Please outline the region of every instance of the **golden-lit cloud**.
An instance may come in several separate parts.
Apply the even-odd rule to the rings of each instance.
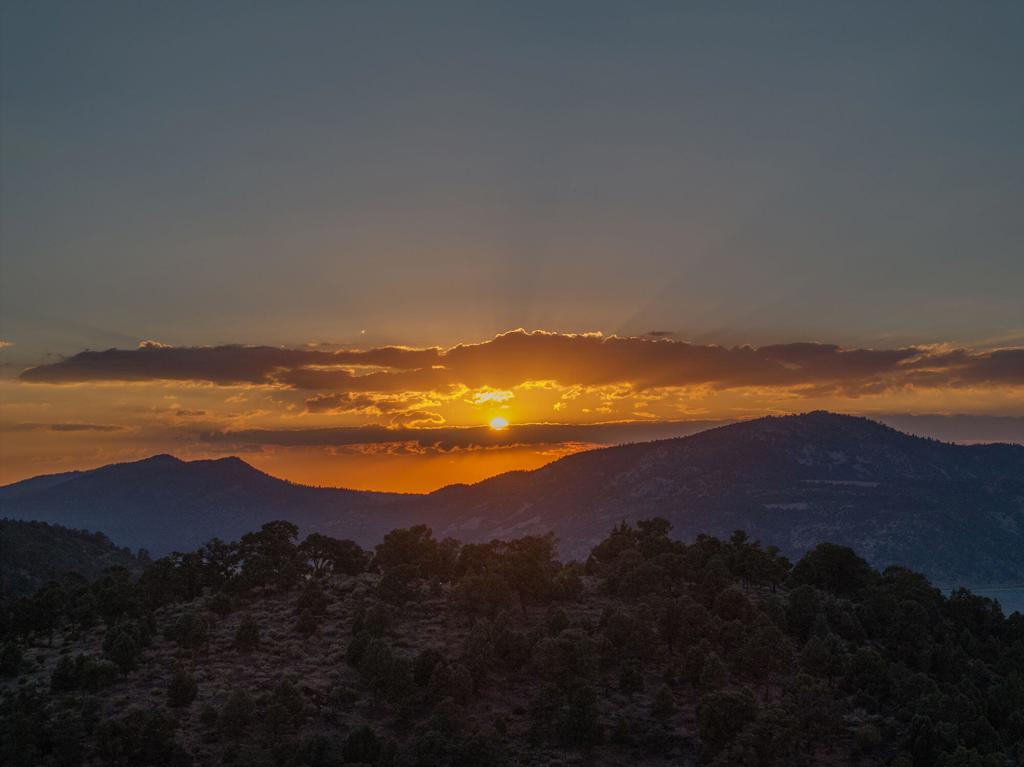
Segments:
[[[824,393],[850,397],[903,387],[1024,386],[1024,348],[990,350],[946,349],[925,346],[888,349],[843,348],[833,344],[800,342],[754,347],[693,344],[658,336],[625,337],[515,330],[481,343],[422,349],[395,347],[331,351],[261,346],[174,347],[148,342],[133,350],[85,351],[60,361],[31,368],[21,373],[21,380],[30,383],[71,383],[175,380],[227,385],[257,385],[352,394],[363,392],[437,392],[459,387],[485,391],[474,396],[483,401],[532,381],[552,381],[564,387],[625,385],[635,391],[706,384],[715,388],[778,387],[819,396]],[[311,400],[317,408],[330,401],[344,406],[344,400]]]

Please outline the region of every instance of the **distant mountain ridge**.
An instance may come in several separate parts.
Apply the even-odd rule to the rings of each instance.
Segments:
[[[907,435],[868,419],[818,412],[797,416],[771,417],[728,425],[684,438],[578,453],[534,471],[499,476],[477,484],[440,490],[419,503],[419,515],[434,520],[439,532],[466,539],[554,530],[570,554],[580,555],[610,523],[658,515],[668,518],[682,537],[691,538],[702,532],[722,536],[739,527],[795,556],[824,540],[850,545],[880,567],[894,562],[914,567],[943,582],[1024,581],[1024,447],[1016,445],[954,445]]]
[[[159,554],[171,548],[191,548],[213,536],[233,538],[272,518],[290,518],[306,531],[318,530],[372,545],[387,528],[423,522],[437,533],[471,541],[552,531],[560,538],[564,556],[582,556],[614,523],[658,515],[671,520],[679,537],[691,539],[702,533],[725,535],[740,528],[796,557],[824,539],[853,547],[879,568],[896,562],[919,570],[940,583],[1024,583],[1024,445],[957,445],[911,436],[869,419],[818,412],[797,416],[769,417],[727,425],[686,437],[576,453],[533,471],[506,473],[472,485],[456,485],[425,495],[398,495],[298,486],[266,475],[238,459],[184,462],[168,456],[106,467],[11,494],[11,487],[0,489],[0,514],[102,530],[120,544],[146,547]]]
[[[236,457],[213,460],[185,461],[169,455],[158,455],[135,462],[113,464],[89,471],[35,478],[0,489],[0,514],[11,518],[54,522],[71,527],[102,530],[121,545],[147,548],[155,555],[194,549],[211,538],[235,539],[272,519],[291,518],[308,530],[342,527],[345,534],[371,540],[387,529],[387,514],[374,516],[362,512],[397,499],[399,495],[302,486],[267,475]]]

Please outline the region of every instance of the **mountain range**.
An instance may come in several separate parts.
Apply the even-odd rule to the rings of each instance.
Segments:
[[[958,445],[912,436],[864,418],[816,412],[797,416],[769,417],[727,425],[686,437],[580,452],[532,471],[506,473],[472,485],[455,485],[424,495],[403,495],[301,486],[266,475],[237,458],[186,462],[166,455],[89,471],[34,478],[0,488],[0,516],[46,521],[104,532],[120,545],[147,548],[155,554],[193,548],[213,536],[231,540],[273,518],[291,519],[305,532],[319,531],[372,546],[388,528],[417,523],[432,525],[436,534],[472,541],[552,531],[560,538],[563,557],[583,556],[615,522],[662,515],[674,524],[674,535],[691,540],[701,533],[723,536],[738,528],[794,557],[825,540],[852,547],[878,568],[897,563],[920,571],[939,583],[1024,583],[1024,445]]]
[[[120,545],[147,549],[154,555],[194,549],[215,536],[231,541],[273,519],[290,519],[308,530],[332,531],[363,541],[373,540],[392,528],[390,515],[380,509],[400,495],[298,485],[266,474],[236,457],[213,460],[184,461],[169,455],[158,455],[136,462],[112,464],[94,470],[36,477],[0,488],[0,516],[13,519],[47,521],[67,527],[103,531]]]

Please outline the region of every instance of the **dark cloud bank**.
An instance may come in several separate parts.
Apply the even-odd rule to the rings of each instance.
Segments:
[[[745,387],[787,387],[812,396],[856,396],[909,387],[1024,386],[1024,347],[986,351],[916,347],[892,349],[847,349],[831,344],[799,342],[758,347],[701,345],[657,337],[605,337],[594,334],[564,334],[516,330],[477,344],[461,344],[447,349],[384,347],[362,350],[330,350],[258,346],[170,347],[150,342],[132,350],[85,351],[58,362],[27,369],[19,377],[29,383],[141,382],[162,380],[203,382],[221,385],[276,385],[295,389],[349,394],[442,391],[453,386],[510,388],[528,381],[551,380],[567,386],[627,385],[639,391],[673,386],[708,385],[721,389]]]

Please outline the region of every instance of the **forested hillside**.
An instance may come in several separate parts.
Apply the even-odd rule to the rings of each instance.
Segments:
[[[664,519],[616,526],[582,563],[559,563],[551,536],[462,545],[453,539],[436,540],[426,526],[393,530],[371,555],[351,542],[313,534],[299,544],[293,524],[273,521],[233,545],[214,540],[199,550],[155,561],[136,582],[124,568],[111,568],[94,581],[49,583],[31,598],[6,599],[0,612],[0,763],[7,765],[107,765],[128,767],[206,765],[486,767],[490,765],[893,765],[897,767],[1000,767],[1024,761],[1024,615],[1004,616],[996,603],[961,591],[947,598],[916,573],[898,567],[877,573],[850,549],[823,543],[794,565],[738,531],[728,541],[704,536],[690,546],[671,539]]]
[[[99,576],[102,571],[112,566],[124,567],[137,574],[145,564],[128,549],[116,546],[103,533],[72,529],[45,523],[0,519],[0,594],[30,594],[47,582],[67,574],[73,574],[92,580]]]

